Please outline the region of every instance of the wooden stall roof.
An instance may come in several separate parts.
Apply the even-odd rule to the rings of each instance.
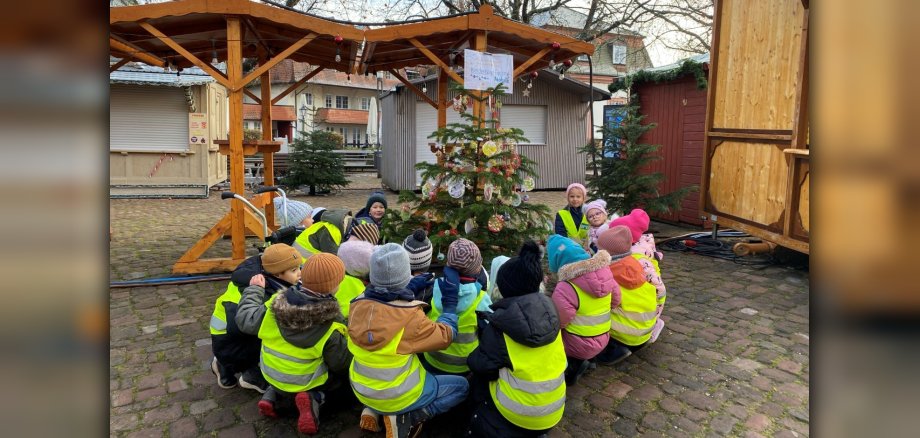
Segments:
[[[450,65],[451,52],[462,54],[462,49],[472,49],[476,31],[487,31],[487,52],[514,55],[515,70],[543,50],[543,56],[525,67],[525,73],[549,67],[550,58],[558,63],[581,55],[592,55],[595,49],[592,44],[566,36],[495,15],[492,6],[483,5],[478,12],[459,16],[432,19],[423,22],[388,26],[365,31],[366,43],[355,69],[359,73],[373,72],[412,66],[432,64],[432,59],[424,52],[429,51],[445,65]],[[555,50],[550,46],[556,41],[561,46]]]
[[[190,67],[192,63],[139,24],[148,23],[203,61],[211,62],[214,50],[220,62],[227,60],[226,16],[239,16],[243,22],[242,58],[258,58],[261,51],[267,51],[270,57],[280,54],[297,42],[313,33],[316,37],[293,52],[287,58],[345,72],[354,64],[364,37],[363,31],[353,27],[267,5],[244,0],[181,0],[171,2],[110,8],[111,55],[121,57],[129,56],[152,65],[164,66],[164,60],[180,68]],[[337,48],[342,62],[334,62]],[[333,40],[340,35],[343,40],[338,46]]]

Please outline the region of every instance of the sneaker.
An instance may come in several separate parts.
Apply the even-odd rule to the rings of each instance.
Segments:
[[[258,368],[251,368],[241,373],[239,380],[239,385],[243,388],[254,390],[260,393],[264,394],[270,385],[267,383]]]
[[[415,438],[420,435],[424,422],[429,417],[423,409],[417,409],[407,413],[396,415],[388,415],[384,417],[384,422],[386,438]]]
[[[277,395],[273,387],[269,387],[258,402],[258,408],[261,415],[267,417],[274,418],[278,418],[278,415],[275,410],[275,403]]]
[[[381,431],[379,423],[380,415],[375,412],[369,408],[365,407],[362,411],[359,424],[360,428],[363,430],[376,433]]]
[[[633,353],[626,347],[622,345],[616,345],[614,348],[605,350],[595,358],[599,364],[611,366],[623,361]]]
[[[216,357],[214,357],[211,362],[211,371],[217,378],[218,386],[224,389],[228,389],[236,387],[237,383],[232,374],[228,372],[224,366],[219,363]]]
[[[299,414],[297,425],[300,432],[306,434],[316,434],[318,431],[318,413],[319,403],[316,403],[309,392],[301,392],[296,394],[295,401]]]

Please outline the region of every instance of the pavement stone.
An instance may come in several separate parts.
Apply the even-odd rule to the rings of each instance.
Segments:
[[[669,293],[663,316],[666,326],[658,341],[616,366],[593,369],[568,391],[565,415],[550,437],[612,436],[808,436],[809,390],[809,273],[779,265],[764,267],[750,266],[689,254],[667,251],[660,267]],[[257,413],[258,393],[239,388],[219,389],[208,365],[212,355],[208,324],[214,300],[225,289],[226,281],[152,287],[116,288],[110,290],[110,429],[113,436],[216,436],[297,437],[296,419],[266,419]],[[169,276],[172,264],[227,211],[229,204],[214,194],[206,200],[111,200],[111,224],[115,232],[110,247],[110,276],[114,281]],[[294,196],[317,207],[358,209],[379,180],[364,177],[356,190],[346,189],[332,196]],[[324,411],[319,437],[366,437],[357,427],[359,408]],[[448,413],[443,421],[433,420],[426,427],[428,437],[463,437],[465,419]],[[562,192],[531,192],[531,199],[555,209],[564,202]],[[696,230],[652,222],[652,228],[659,239]],[[221,239],[203,257],[216,257],[229,255],[230,239]],[[391,206],[398,206],[396,193],[386,193]],[[255,254],[254,239],[248,239],[247,255]]]

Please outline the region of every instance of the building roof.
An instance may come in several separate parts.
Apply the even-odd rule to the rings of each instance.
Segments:
[[[306,83],[311,84],[331,85],[344,87],[377,90],[377,78],[373,75],[349,75],[339,71],[326,69],[321,71]],[[272,84],[291,84],[300,80],[313,71],[315,67],[308,64],[287,59],[280,62],[270,70]],[[383,78],[382,86],[383,90],[390,89],[399,82],[394,79]],[[258,78],[248,86],[252,86],[259,83]]]
[[[563,80],[559,80],[560,73],[553,69],[542,69],[539,76],[542,79],[551,81],[554,84],[569,92],[578,94],[582,101],[587,102],[592,97],[590,84],[578,80],[571,77],[571,75],[566,75]],[[612,96],[609,91],[602,89],[596,83],[593,97],[595,101],[608,99]],[[419,84],[437,79],[437,75],[432,75],[425,78],[420,78],[409,82],[413,84]],[[402,88],[406,85],[400,84],[395,88]],[[384,97],[392,93],[392,91],[380,96]]]
[[[344,124],[367,125],[368,121],[368,111],[353,109],[319,108],[316,112],[315,121],[319,123],[334,124]]]
[[[115,84],[148,85],[159,86],[182,87],[210,83],[215,81],[212,77],[200,69],[196,67],[185,68],[179,73],[172,72],[166,73],[163,68],[150,66],[142,63],[129,63],[110,73],[110,83]]]
[[[681,59],[673,63],[657,67],[642,69],[642,71],[652,72],[656,72],[672,70],[680,67],[683,62],[687,60],[691,60],[698,63],[708,63],[710,59],[710,53],[705,53]]]
[[[588,16],[583,13],[564,6],[554,10],[541,13],[534,16],[531,20],[531,24],[538,27],[549,26],[556,26],[577,29],[583,29]],[[617,27],[612,33],[616,34],[640,37],[644,37],[643,35],[625,28]]]
[[[271,114],[272,120],[288,121],[292,121],[296,120],[295,110],[294,106],[278,105],[272,105],[271,110]],[[261,105],[257,104],[247,104],[243,103],[243,120],[261,120]]]

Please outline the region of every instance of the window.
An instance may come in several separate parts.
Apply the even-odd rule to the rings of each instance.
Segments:
[[[325,95],[325,107],[328,108],[332,108],[333,104],[333,96],[331,95]]]
[[[611,49],[612,59],[614,64],[626,64],[627,47],[624,45],[611,45]]]
[[[352,139],[352,143],[356,145],[360,143],[360,138],[359,129],[354,127],[353,132]]]
[[[313,106],[313,97],[312,93],[306,93],[305,101],[306,105],[311,106]]]
[[[366,97],[362,97],[364,98],[361,98],[361,110],[365,110],[365,111],[369,110],[369,107],[370,99]]]
[[[336,105],[335,107],[339,109],[347,109],[349,108],[348,101],[348,96],[336,96],[335,99]]]
[[[339,129],[339,133],[342,137],[342,141],[345,142],[347,142],[347,136],[346,129],[340,127]]]
[[[524,137],[528,140],[523,144],[546,144],[546,136],[547,110],[545,106],[517,105],[506,105],[502,106],[500,115],[502,127],[512,127],[522,129]]]

